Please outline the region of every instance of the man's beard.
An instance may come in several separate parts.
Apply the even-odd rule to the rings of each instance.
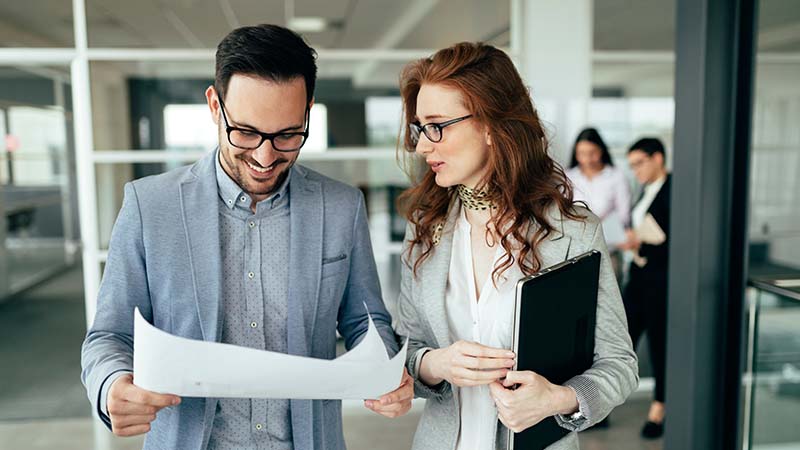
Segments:
[[[263,190],[259,190],[249,185],[251,178],[242,172],[248,169],[239,164],[235,164],[234,159],[240,161],[245,165],[249,162],[257,167],[262,167],[259,163],[249,158],[244,154],[234,156],[232,160],[230,150],[226,145],[225,150],[221,151],[223,157],[228,166],[231,168],[234,180],[241,189],[246,193],[250,195],[268,195],[277,191],[286,179],[295,161],[290,162],[287,158],[279,157],[273,162],[274,170],[278,170],[278,166],[285,165],[281,171],[273,178],[274,184]]]

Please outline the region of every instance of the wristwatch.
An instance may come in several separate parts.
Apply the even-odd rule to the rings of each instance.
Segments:
[[[567,421],[570,422],[577,422],[583,419],[585,419],[585,417],[581,411],[576,411],[578,412],[573,413],[568,417]]]

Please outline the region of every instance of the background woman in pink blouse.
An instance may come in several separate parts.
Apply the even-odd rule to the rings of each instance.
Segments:
[[[566,173],[574,188],[574,200],[585,202],[592,212],[596,214],[601,220],[617,278],[621,279],[621,251],[616,247],[624,242],[625,236],[621,231],[630,227],[630,217],[631,201],[629,184],[623,172],[614,166],[607,146],[597,130],[593,128],[586,128],[579,133],[576,139],[571,158],[570,168]]]

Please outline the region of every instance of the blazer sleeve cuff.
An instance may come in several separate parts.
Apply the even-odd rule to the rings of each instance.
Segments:
[[[581,431],[587,428],[590,423],[595,419],[591,406],[592,402],[596,396],[592,394],[597,390],[592,386],[592,382],[580,376],[577,376],[567,381],[564,386],[571,388],[575,392],[579,407],[578,412],[571,415],[564,415],[558,414],[554,416],[557,423],[562,427],[570,431]]]
[[[448,382],[444,381],[435,386],[429,386],[421,381],[419,377],[419,371],[422,359],[425,353],[433,349],[429,347],[424,347],[415,351],[411,358],[408,359],[407,367],[414,381],[414,386],[415,396],[420,398],[441,397],[447,394],[450,390],[450,385]]]
[[[127,370],[118,370],[108,375],[102,384],[99,392],[97,412],[100,419],[110,430],[111,426],[110,416],[107,409],[107,404],[108,392],[113,382],[120,377],[127,374],[132,374],[132,372]]]

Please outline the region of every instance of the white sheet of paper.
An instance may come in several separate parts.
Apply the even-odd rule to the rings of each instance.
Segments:
[[[645,217],[641,225],[636,229],[636,233],[640,241],[643,243],[654,245],[659,245],[666,241],[666,235],[652,215],[648,213]]]
[[[333,360],[326,360],[253,349],[226,344],[187,339],[172,335],[156,328],[145,320],[137,308],[134,314],[134,380],[136,385],[146,390],[189,397],[281,398],[292,399],[375,399],[397,388],[401,382],[407,349],[407,341],[398,354],[390,359],[379,333],[370,317],[368,330],[361,342],[347,353]]]
[[[616,213],[611,213],[603,219],[602,224],[603,233],[608,247],[612,249],[627,241],[627,237],[625,233],[623,222]]]

